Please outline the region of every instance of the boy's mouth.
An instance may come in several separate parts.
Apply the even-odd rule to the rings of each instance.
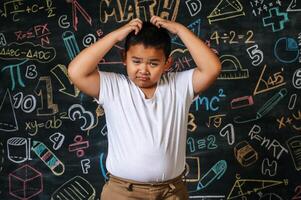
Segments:
[[[150,79],[150,73],[139,73],[137,74],[136,75],[136,79],[143,81],[146,81]]]
[[[145,81],[149,80],[149,76],[137,76],[136,79],[143,81]]]

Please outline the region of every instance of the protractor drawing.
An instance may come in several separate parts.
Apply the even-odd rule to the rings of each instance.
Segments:
[[[220,57],[220,58],[222,66],[222,70],[218,78],[220,80],[240,79],[244,79],[249,77],[249,73],[248,69],[243,69],[239,61],[235,56],[229,55],[224,55]]]

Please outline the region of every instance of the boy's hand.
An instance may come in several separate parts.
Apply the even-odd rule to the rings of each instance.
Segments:
[[[163,19],[158,16],[152,16],[150,22],[159,28],[161,28],[161,27],[166,29],[173,34],[177,34],[178,33],[181,26],[182,25],[176,22],[171,21]]]
[[[118,41],[122,41],[127,35],[133,31],[135,31],[135,35],[136,34],[141,30],[143,22],[139,19],[138,18],[131,20],[131,21],[118,29],[117,30],[118,34],[117,39]]]

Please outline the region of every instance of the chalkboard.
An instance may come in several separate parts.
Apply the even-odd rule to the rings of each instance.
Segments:
[[[291,0],[182,0],[151,0],[147,1],[131,0],[88,0],[3,0],[0,4],[0,200],[23,199],[98,199],[107,177],[105,163],[107,148],[105,113],[92,98],[79,91],[68,78],[67,67],[70,62],[79,52],[118,27],[137,17],[147,22],[154,14],[183,24],[205,41],[220,58],[222,65],[222,71],[217,80],[211,87],[194,100],[190,110],[187,137],[186,180],[191,199],[271,199],[276,200],[301,199],[301,92],[301,0]],[[174,64],[169,71],[181,71],[196,67],[193,60],[178,36],[171,35]],[[99,64],[99,70],[125,73],[120,56],[124,42],[117,43]]]

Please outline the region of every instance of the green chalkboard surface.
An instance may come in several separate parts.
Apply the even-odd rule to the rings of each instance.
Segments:
[[[26,200],[47,199],[58,200],[87,200],[98,199],[106,179],[107,132],[104,110],[90,97],[79,91],[68,78],[67,71],[68,64],[79,52],[107,34],[137,17],[147,22],[153,14],[164,18],[182,23],[204,41],[219,57],[222,63],[222,71],[217,80],[210,88],[195,99],[190,109],[187,137],[186,178],[190,199],[285,200],[301,200],[301,129],[301,0],[125,0],[1,0],[0,5],[0,200]],[[191,56],[179,38],[171,34],[173,64],[170,71],[183,71],[196,67]],[[123,41],[115,45],[99,64],[100,70],[126,74],[121,61],[121,53],[123,49]]]

